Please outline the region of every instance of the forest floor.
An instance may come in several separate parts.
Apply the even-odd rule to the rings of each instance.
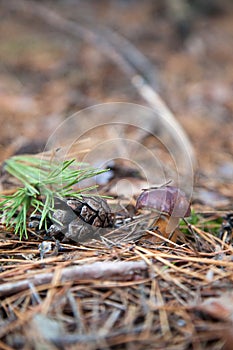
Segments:
[[[70,115],[96,104],[120,102],[147,105],[120,64],[116,64],[110,48],[102,43],[108,43],[108,31],[101,31],[103,26],[122,35],[150,61],[148,79],[157,84],[157,91],[185,131],[194,149],[196,163],[193,167],[192,217],[181,223],[182,238],[175,242],[156,244],[145,238],[113,244],[98,242],[79,244],[72,242],[62,244],[62,250],[41,260],[38,246],[42,239],[29,231],[29,239],[20,240],[17,236],[1,227],[0,254],[0,295],[1,299],[0,318],[0,349],[164,349],[217,349],[230,350],[233,339],[232,327],[233,283],[232,241],[233,219],[233,65],[233,11],[230,1],[224,1],[212,11],[193,8],[182,18],[177,18],[175,10],[165,9],[160,1],[123,1],[116,2],[42,1],[39,7],[52,10],[60,15],[60,21],[51,21],[37,10],[38,2],[11,1],[10,5],[1,3],[3,13],[0,24],[0,162],[17,153],[40,153],[53,133]],[[120,161],[112,172],[111,182],[105,181],[104,194],[113,195],[122,207],[129,204],[133,205],[144,184],[134,173],[129,162]],[[68,31],[61,18],[71,21],[91,31],[72,36],[73,26]],[[110,157],[102,149],[94,154],[93,167]],[[61,136],[62,145],[69,141],[72,132],[68,127]],[[150,148],[152,140],[144,134],[143,142],[144,148]],[[127,192],[128,185],[118,179],[129,181],[128,176],[133,184],[132,194]],[[166,161],[165,151],[156,144],[158,155]],[[91,38],[93,33],[100,34],[100,41]],[[154,170],[155,184],[162,183]],[[89,119],[81,118],[87,131]],[[128,129],[125,136],[134,135],[134,130]],[[105,137],[97,130],[95,134],[97,139]],[[94,148],[91,140],[84,148]],[[112,128],[108,137],[115,138]],[[3,182],[1,192],[5,190]]]

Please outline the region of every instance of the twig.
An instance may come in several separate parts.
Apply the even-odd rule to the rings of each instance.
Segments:
[[[140,273],[148,269],[148,265],[144,261],[130,262],[126,262],[98,262],[91,264],[87,264],[80,266],[73,266],[61,269],[60,280],[62,282],[72,281],[79,280],[97,280],[102,279],[106,280],[110,278],[114,280],[120,279],[125,280],[133,279],[135,274]],[[29,279],[25,279],[21,281],[7,283],[0,285],[0,296],[5,296],[9,295],[25,290],[29,288],[32,283],[35,286],[51,283],[54,277],[54,273],[40,273]]]

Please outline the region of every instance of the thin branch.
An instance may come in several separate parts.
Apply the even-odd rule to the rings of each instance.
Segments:
[[[60,280],[62,283],[70,281],[85,280],[105,280],[109,279],[114,280],[132,280],[135,276],[139,274],[141,275],[143,271],[148,271],[148,265],[143,261],[129,262],[121,261],[119,262],[98,262],[91,264],[87,264],[79,266],[73,266],[61,269]],[[0,297],[4,296],[11,295],[24,290],[29,289],[31,285],[38,286],[45,284],[49,284],[53,279],[55,273],[41,273],[29,278],[15,282],[11,282],[0,285]]]

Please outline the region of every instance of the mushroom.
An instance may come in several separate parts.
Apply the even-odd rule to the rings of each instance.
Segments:
[[[191,213],[190,204],[186,197],[185,193],[177,187],[165,185],[158,188],[154,188],[143,191],[139,196],[136,203],[136,209],[151,209],[159,213],[160,215],[159,219],[156,222],[156,226],[158,226],[162,234],[167,238],[172,240],[176,240],[177,234],[176,230],[179,224],[180,218],[188,217]]]

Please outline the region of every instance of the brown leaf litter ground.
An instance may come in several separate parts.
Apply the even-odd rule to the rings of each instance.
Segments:
[[[44,238],[29,231],[29,239],[20,241],[13,233],[1,228],[0,252],[1,269],[0,274],[0,349],[160,349],[229,350],[233,341],[232,327],[233,317],[233,305],[232,218],[224,221],[223,217],[232,212],[233,184],[233,164],[232,160],[233,140],[233,107],[232,98],[233,76],[232,60],[233,14],[230,1],[214,2],[215,7],[202,9],[199,1],[195,1],[196,7],[192,8],[188,23],[176,17],[168,2],[164,10],[164,2],[140,1],[99,2],[43,1],[43,5],[70,19],[87,20],[93,28],[100,23],[121,33],[150,60],[159,72],[159,93],[172,110],[190,138],[196,153],[198,162],[192,205],[195,214],[185,223],[181,223],[182,234],[176,243],[162,240],[160,244],[152,244],[148,236],[158,233],[145,231],[138,235],[138,226],[121,226],[113,241],[93,241],[86,244],[61,243],[58,253],[55,241],[48,256],[41,260],[38,246]],[[11,9],[4,3],[0,29],[0,52],[1,64],[0,101],[1,135],[0,156],[2,161],[19,150],[40,152],[53,130],[69,115],[83,108],[97,103],[114,101],[144,103],[122,71],[95,46],[82,39],[75,38],[46,24],[38,16],[32,17],[17,7],[22,1],[12,1]],[[180,31],[181,25],[188,25],[189,32],[185,35]],[[139,181],[135,186],[138,193],[143,186]],[[130,199],[126,197],[121,203],[129,203]],[[112,183],[108,188],[108,194],[113,188]],[[130,239],[121,239],[130,233]]]

